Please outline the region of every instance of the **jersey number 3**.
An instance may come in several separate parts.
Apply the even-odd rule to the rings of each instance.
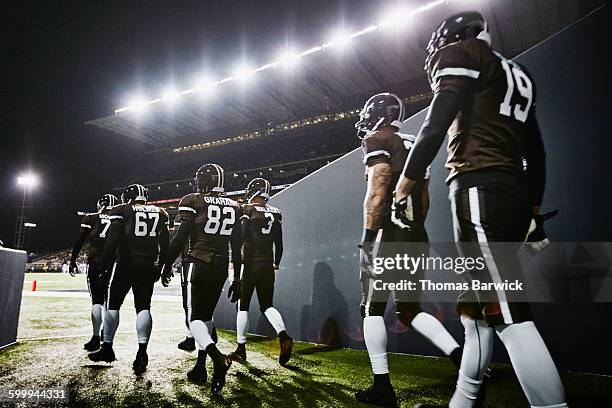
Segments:
[[[235,222],[235,210],[231,207],[223,207],[223,209],[215,205],[209,205],[207,213],[207,221],[204,227],[205,234],[217,234],[217,232],[221,235],[231,235],[234,222]]]
[[[511,64],[506,59],[501,59],[501,64],[506,74],[507,90],[503,101],[500,105],[499,113],[504,116],[510,117],[512,116],[517,120],[524,123],[527,119],[533,99],[533,88],[531,80],[529,78],[517,65]],[[512,106],[511,101],[515,87],[515,83],[520,95],[527,100],[523,108],[518,102]]]

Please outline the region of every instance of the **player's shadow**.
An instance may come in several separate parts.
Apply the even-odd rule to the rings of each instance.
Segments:
[[[301,339],[313,343],[326,346],[322,348],[316,346],[300,351],[301,355],[341,348],[347,343],[347,339],[348,309],[346,301],[340,290],[334,284],[334,274],[330,266],[324,262],[317,262],[314,267],[311,301],[308,305],[303,306],[301,313]]]

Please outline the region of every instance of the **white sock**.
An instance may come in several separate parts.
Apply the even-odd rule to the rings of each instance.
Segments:
[[[366,316],[363,321],[363,326],[364,338],[374,374],[385,374],[389,372],[387,358],[387,333],[383,316]]]
[[[468,408],[474,405],[487,368],[490,362],[493,346],[493,334],[494,330],[481,320],[475,320],[461,314],[461,321],[465,330],[465,341],[460,370],[456,388],[449,404],[450,408]]]
[[[199,320],[195,320],[190,322],[190,329],[197,343],[200,345],[201,349],[206,349],[210,344],[214,344],[207,326],[203,321]]]
[[[119,310],[107,310],[104,315],[103,328],[104,326],[104,337],[103,341],[108,343],[112,343],[117,329],[119,325]]]
[[[550,354],[533,321],[507,325],[496,326],[495,330],[507,349],[512,365],[531,407],[566,407],[564,391],[558,372]]]
[[[190,330],[188,328],[186,331],[186,337],[189,338],[193,338],[193,336]]]
[[[100,304],[93,304],[92,306],[91,315],[93,331],[93,336],[100,336],[100,328],[102,324],[103,319],[103,315],[105,311],[104,306]]]
[[[236,320],[237,332],[237,343],[242,344],[246,344],[246,334],[248,330],[249,323],[248,318],[248,311],[238,311]]]
[[[152,328],[152,318],[149,310],[142,310],[137,314],[136,323],[136,329],[138,337],[138,344],[144,344],[148,343],[150,336]]]
[[[431,315],[425,312],[420,312],[415,316],[411,322],[411,326],[431,343],[448,356],[454,350],[460,346],[442,324],[440,321]]]
[[[269,307],[264,313],[268,320],[271,324],[275,330],[278,335],[281,332],[286,330],[282,317],[278,311],[274,307]]]
[[[471,408],[475,405],[478,392],[483,381],[478,381],[465,376],[460,372],[459,372],[456,389],[449,403],[449,408]]]

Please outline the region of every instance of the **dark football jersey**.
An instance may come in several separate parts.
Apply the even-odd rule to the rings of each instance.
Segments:
[[[194,220],[189,242],[189,255],[205,262],[210,262],[213,255],[227,255],[230,241],[234,226],[238,223],[241,213],[240,205],[234,200],[223,197],[211,196],[199,193],[192,193],[183,197],[179,204],[179,214],[181,221],[188,220]]]
[[[101,257],[103,253],[104,247],[106,240],[106,235],[110,226],[111,222],[109,217],[111,209],[107,207],[100,213],[93,213],[84,215],[81,222],[81,229],[86,229],[88,232],[89,245],[88,254],[89,257]]]
[[[366,175],[367,173],[367,168],[379,163],[387,163],[391,166],[392,176],[387,193],[384,217],[390,221],[391,207],[393,200],[393,190],[402,173],[405,162],[416,138],[415,136],[394,132],[389,128],[384,128],[380,130],[368,133],[362,141],[363,157],[363,161],[366,167]],[[423,191],[425,179],[429,178],[429,167],[423,180],[418,181],[410,194],[413,206],[415,219],[417,221],[422,220],[423,206]]]
[[[159,253],[159,237],[163,229],[168,227],[168,215],[165,210],[153,205],[139,204],[122,204],[112,208],[110,218],[112,221],[121,220],[123,228],[123,235],[119,245],[119,258],[126,257],[146,257],[156,261]]]
[[[447,182],[460,173],[494,167],[522,174],[525,137],[528,137],[526,122],[529,115],[533,113],[535,102],[535,86],[525,69],[494,51],[483,40],[471,39],[454,43],[441,48],[432,58],[427,68],[434,93],[445,91],[461,94],[460,110],[448,132],[449,136],[447,167],[450,171]]]
[[[273,245],[273,236],[272,232],[280,226],[282,222],[282,215],[280,209],[267,205],[248,204],[243,207],[243,218],[248,218],[248,224],[247,233],[244,238],[243,247],[243,257],[244,263],[257,262],[263,262],[272,264],[274,262]]]

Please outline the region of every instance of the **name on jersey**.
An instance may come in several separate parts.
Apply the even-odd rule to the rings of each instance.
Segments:
[[[222,197],[204,196],[203,198],[205,203],[210,204],[222,205],[229,206],[237,206],[237,203],[233,200],[228,198]]]
[[[160,212],[160,208],[157,207],[153,205],[145,205],[141,206],[134,206],[132,207],[135,212],[144,212],[151,213]]]
[[[258,212],[278,213],[281,213],[279,212],[281,211],[276,208],[268,206],[253,206],[254,209]]]

